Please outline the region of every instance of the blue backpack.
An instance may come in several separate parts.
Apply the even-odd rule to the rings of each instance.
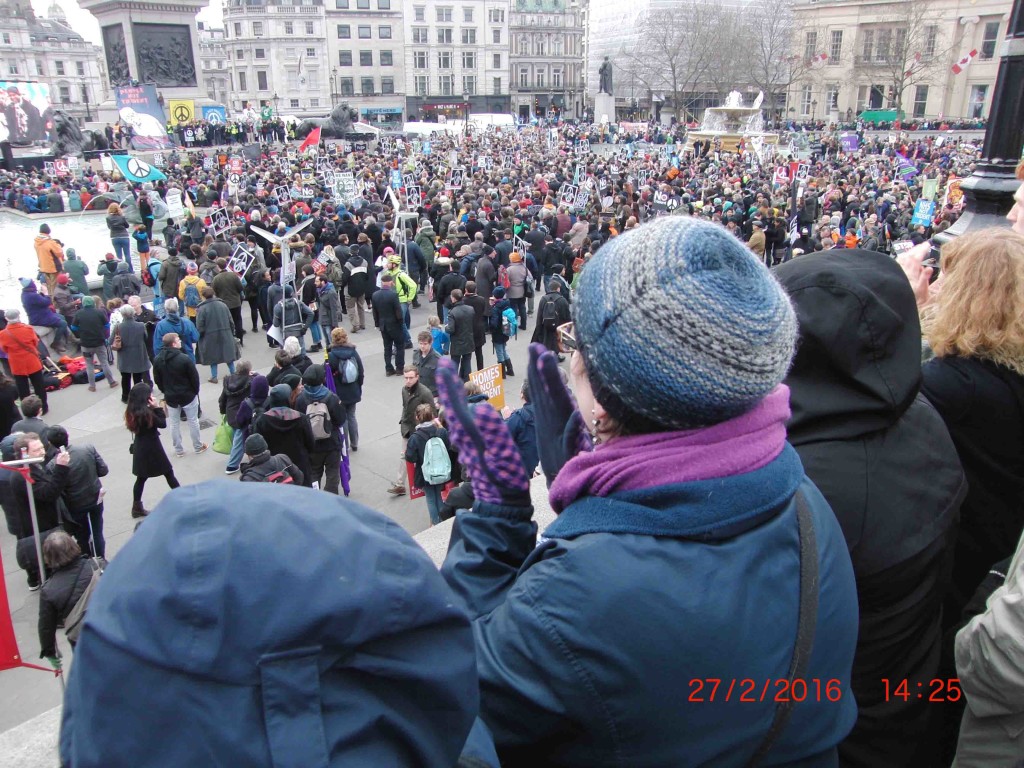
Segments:
[[[444,442],[440,436],[435,436],[428,439],[424,448],[422,467],[422,472],[425,482],[430,486],[443,485],[451,479],[452,463]]]
[[[501,315],[501,333],[509,338],[517,336],[518,326],[518,318],[516,312],[511,308],[506,308]]]
[[[184,303],[187,308],[194,309],[198,307],[201,302],[201,298],[195,282],[187,282],[184,295]]]

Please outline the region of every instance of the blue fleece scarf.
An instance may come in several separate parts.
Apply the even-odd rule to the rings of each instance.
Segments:
[[[314,386],[304,385],[303,392],[309,397],[318,401],[325,399],[329,392],[326,386],[322,385]]]

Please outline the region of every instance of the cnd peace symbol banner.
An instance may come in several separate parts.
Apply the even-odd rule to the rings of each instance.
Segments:
[[[129,181],[136,182],[155,181],[167,178],[162,172],[152,165],[137,157],[125,155],[113,155],[112,159],[123,176]]]

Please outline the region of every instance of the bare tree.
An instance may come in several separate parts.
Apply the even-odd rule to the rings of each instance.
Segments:
[[[712,52],[706,76],[706,83],[711,86],[721,101],[725,99],[729,92],[751,85],[751,80],[747,56],[743,54],[750,44],[747,35],[745,14],[747,10],[732,6],[721,6],[709,32],[716,44]]]
[[[627,78],[639,83],[650,93],[664,93],[671,101],[677,121],[682,122],[692,106],[696,95],[708,81],[708,70],[717,56],[718,43],[713,35],[721,9],[715,0],[685,0],[669,8],[649,11],[639,19],[636,44],[622,50],[616,62]]]
[[[890,6],[890,10],[880,17],[879,24],[869,31],[862,31],[856,57],[856,74],[871,75],[875,81],[886,86],[888,100],[898,113],[902,112],[905,92],[912,86],[932,80],[946,65],[954,42],[941,36],[941,20],[926,0],[904,0]]]
[[[752,85],[765,94],[765,101],[773,117],[777,115],[785,95],[793,84],[808,76],[814,66],[820,63],[820,56],[825,50],[806,51],[803,41],[807,28],[799,22],[793,13],[791,0],[786,0],[780,4],[764,3],[752,3],[743,10],[745,22],[742,28],[743,47],[732,54],[746,63],[748,77]],[[794,52],[794,44],[799,46]]]

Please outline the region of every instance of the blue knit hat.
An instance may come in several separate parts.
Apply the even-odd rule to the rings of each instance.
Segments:
[[[720,423],[748,411],[782,381],[788,371],[796,337],[796,317],[785,291],[753,253],[721,226],[687,217],[668,215],[612,239],[598,250],[581,274],[574,309],[575,331],[595,397],[613,418],[637,432],[695,428]]]

